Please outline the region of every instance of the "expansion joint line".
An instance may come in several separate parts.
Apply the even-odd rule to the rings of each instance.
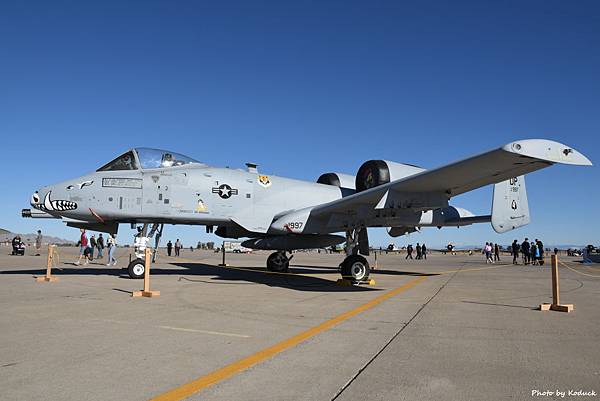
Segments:
[[[403,332],[429,304],[463,268],[466,264],[463,264],[460,269],[455,271],[443,284],[415,313],[408,321],[408,322],[401,327],[374,355],[346,382],[331,399],[331,401],[335,401],[361,374],[375,359],[381,355],[386,348]]]

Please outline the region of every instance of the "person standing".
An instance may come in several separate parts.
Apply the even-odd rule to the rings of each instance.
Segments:
[[[94,259],[94,250],[97,246],[97,242],[94,234],[90,238],[90,261]]]
[[[78,260],[75,263],[75,265],[80,265],[82,259],[85,259],[84,264],[85,265],[87,265],[89,261],[86,255],[86,251],[88,247],[88,240],[87,236],[86,231],[85,229],[80,229],[81,234],[79,243],[80,245],[80,252]]]
[[[486,258],[486,264],[490,263],[494,263],[494,262],[492,258],[492,247],[490,243],[486,242],[485,247],[484,245],[483,253],[485,254]]]
[[[418,243],[417,242],[416,249],[416,254],[417,252],[416,260],[421,260],[422,258],[422,249],[420,244]]]
[[[500,253],[499,246],[496,242],[494,245],[494,261],[500,261]]]
[[[540,265],[543,265],[544,263],[544,245],[541,240],[535,239],[535,240],[539,254],[538,260]]]
[[[116,238],[116,234],[113,235],[109,234],[107,239],[108,255],[108,263],[105,265],[109,266],[112,264],[113,266],[116,265],[117,261],[114,256],[114,252],[117,246]]]
[[[178,257],[179,257],[180,253],[180,250],[182,245],[179,239],[177,239],[175,245],[175,256]]]
[[[13,252],[12,250],[12,255],[16,255],[17,254],[17,250],[19,242],[19,238],[20,237],[16,236],[12,239],[12,246]]]
[[[42,240],[43,238],[41,232],[41,230],[38,230],[35,242],[36,252],[36,256],[40,256],[40,252],[42,244]]]
[[[427,260],[427,249],[425,244],[422,244],[421,248],[422,250],[422,255],[423,259]]]
[[[513,264],[518,265],[519,247],[518,241],[515,239],[512,244],[512,248]]]
[[[102,233],[100,233],[98,238],[96,242],[97,244],[98,253],[97,257],[98,259],[102,259],[103,257],[103,250],[105,246],[104,239]]]
[[[530,244],[531,265],[537,265],[537,261],[538,259],[537,257],[538,253],[537,246],[533,241]]]
[[[169,257],[171,256],[172,252],[173,245],[171,241],[169,240],[167,244],[167,253]]]
[[[521,251],[524,264],[524,265],[528,265],[530,261],[530,245],[527,237],[525,239],[521,245]]]
[[[411,244],[410,243],[407,247],[407,254],[405,258],[405,259],[409,259],[409,257],[412,261],[413,257],[412,255],[413,249],[413,248]]]

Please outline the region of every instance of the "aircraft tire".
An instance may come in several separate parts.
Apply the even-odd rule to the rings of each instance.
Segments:
[[[135,279],[143,279],[145,271],[145,265],[144,260],[137,258],[139,259],[135,259],[130,262],[127,269],[129,274],[130,278]]]
[[[340,266],[341,268],[341,273],[343,278],[355,282],[361,281],[368,280],[370,272],[369,262],[363,256],[359,255],[351,255],[346,257]]]
[[[287,272],[289,267],[289,257],[288,259],[284,252],[275,252],[268,256],[267,263],[267,270],[274,272]]]

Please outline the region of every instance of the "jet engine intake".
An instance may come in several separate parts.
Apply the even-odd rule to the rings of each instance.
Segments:
[[[357,173],[355,185],[356,191],[359,192],[416,174],[426,170],[419,167],[408,164],[399,163],[383,160],[369,160],[362,164]]]
[[[336,186],[342,188],[350,189],[355,190],[355,185],[356,177],[351,175],[341,173],[331,172],[329,173],[324,173],[317,179],[317,183],[328,185]]]

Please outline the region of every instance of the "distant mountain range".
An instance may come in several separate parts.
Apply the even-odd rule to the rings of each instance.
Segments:
[[[0,228],[0,242],[10,242],[16,235],[20,235],[23,242],[30,245],[34,244],[37,236],[37,233],[24,234],[20,233],[14,233],[8,230]],[[57,237],[44,235],[42,232],[43,238],[43,244],[74,244],[74,242],[72,241]]]

